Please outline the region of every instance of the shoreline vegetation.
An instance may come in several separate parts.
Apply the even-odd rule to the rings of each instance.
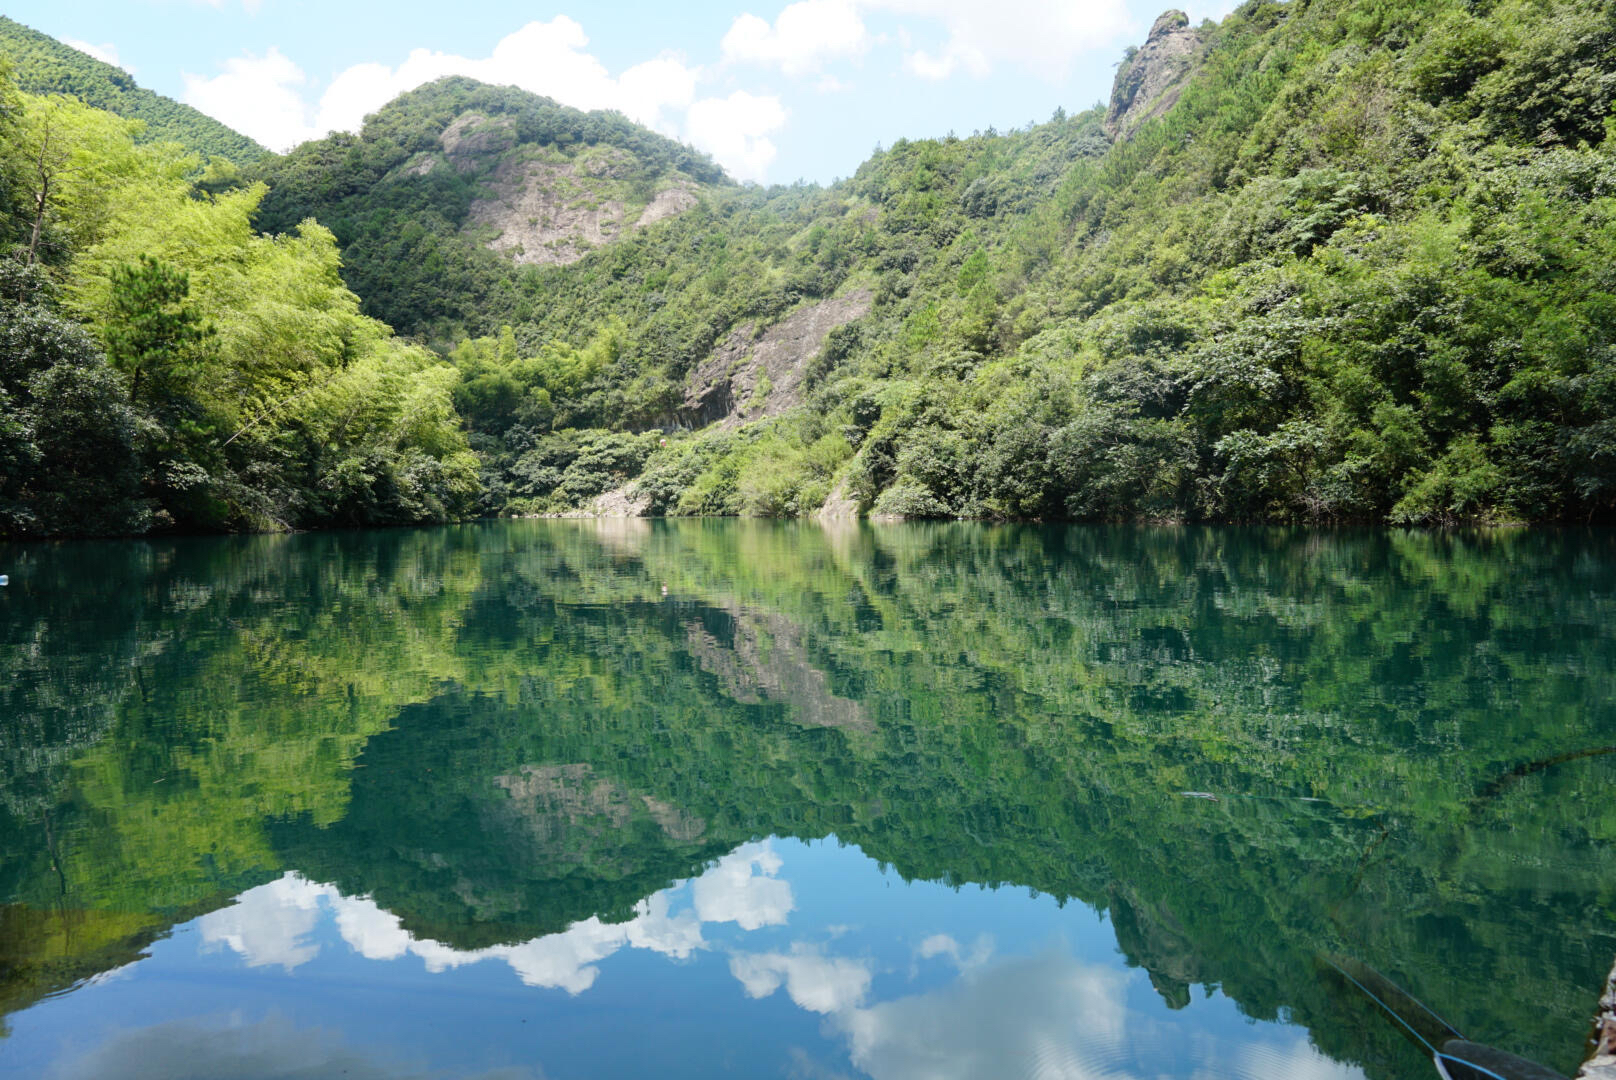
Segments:
[[[49,37],[0,19],[0,261],[0,538],[427,524],[499,515],[611,514],[1443,526],[1616,521],[1616,8],[1596,0],[1249,0],[1218,24],[1167,11],[1121,63],[1110,103],[1010,130],[896,142],[832,185],[737,186],[710,159],[612,113],[584,113],[518,90],[453,77],[412,90],[368,117],[364,128],[272,154]]]

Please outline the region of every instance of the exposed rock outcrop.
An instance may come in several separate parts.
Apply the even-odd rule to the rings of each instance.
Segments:
[[[759,335],[755,323],[746,323],[736,328],[688,378],[683,418],[696,427],[719,421],[730,426],[780,414],[801,403],[809,361],[821,351],[830,332],[863,316],[871,310],[872,294],[865,289],[803,307]]]
[[[658,221],[675,216],[694,207],[698,200],[694,185],[686,181],[659,190],[649,205],[643,210],[634,224],[634,228],[639,229]]]
[[[1182,1009],[1191,1003],[1190,986],[1208,981],[1189,934],[1166,906],[1151,906],[1123,886],[1113,886],[1110,892],[1109,912],[1114,926],[1118,945],[1131,964],[1137,964],[1145,969],[1153,987],[1170,1009]]]
[[[683,213],[698,203],[697,185],[680,175],[666,181],[643,209],[631,204],[632,181],[638,165],[629,153],[613,148],[599,147],[574,160],[541,159],[522,154],[506,154],[515,144],[510,124],[466,112],[443,131],[441,140],[447,160],[461,173],[484,172],[487,193],[470,204],[467,225],[492,231],[488,247],[511,254],[518,264],[567,265],[631,230]],[[432,160],[410,165],[418,176],[430,171]]]
[[[634,492],[636,481],[631,481],[598,496],[588,505],[592,516],[602,518],[636,518],[645,516],[650,506],[649,496],[639,495]]]
[[[855,519],[859,516],[859,503],[848,491],[848,479],[844,476],[836,484],[815,516],[822,520],[832,520]]]
[[[490,187],[493,195],[472,202],[468,220],[472,226],[490,226],[498,232],[488,243],[495,250],[511,252],[518,264],[566,265],[578,260],[593,248],[606,243],[618,235],[623,226],[626,208],[622,200],[606,197],[589,182],[590,175],[572,163],[552,164],[539,161],[505,161],[495,170]]]
[[[481,166],[481,159],[488,155],[501,153],[515,145],[517,137],[514,124],[509,117],[489,118],[475,112],[466,112],[455,119],[438,137],[449,162],[461,173],[476,171]]]
[[[1170,9],[1156,20],[1144,45],[1119,67],[1103,129],[1114,139],[1129,137],[1143,123],[1166,113],[1177,101],[1193,69],[1201,43],[1201,36],[1190,24],[1186,13]]]

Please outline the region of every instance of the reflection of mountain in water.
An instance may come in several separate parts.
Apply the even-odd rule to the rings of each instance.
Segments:
[[[5,653],[41,672],[29,642],[50,641],[50,670],[7,701],[37,720],[2,746],[7,818],[0,830],[7,998],[14,1005],[127,957],[174,919],[295,870],[348,896],[370,896],[411,938],[465,951],[503,948],[595,918],[600,928],[634,925],[645,899],[757,836],[839,836],[914,878],[1027,886],[1110,910],[1123,948],[1173,1003],[1194,983],[1217,982],[1254,1017],[1293,1016],[1331,1054],[1387,1076],[1404,1053],[1395,1033],[1313,970],[1316,950],[1361,954],[1475,1037],[1565,1067],[1573,1063],[1591,995],[1616,949],[1610,875],[1612,757],[1583,758],[1493,784],[1518,765],[1616,741],[1616,555],[1608,537],[940,527],[840,530],[724,523],[667,524],[598,540],[587,524],[514,523],[420,532],[175,543],[102,575],[114,607],[68,606],[74,548],[30,549],[8,595]],[[51,919],[98,929],[45,938],[32,928]]]

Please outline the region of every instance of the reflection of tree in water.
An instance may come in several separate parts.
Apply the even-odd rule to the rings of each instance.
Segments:
[[[168,912],[293,868],[375,898],[415,932],[467,948],[528,938],[592,915],[625,920],[639,899],[752,836],[836,834],[913,878],[1027,886],[1110,910],[1123,948],[1174,1005],[1197,983],[1219,983],[1251,1016],[1300,1020],[1326,1051],[1390,1076],[1407,1067],[1407,1050],[1371,1010],[1314,970],[1317,951],[1358,953],[1476,1037],[1566,1068],[1613,950],[1611,756],[1525,766],[1616,741],[1616,563],[1608,537],[1513,533],[1479,537],[1282,531],[924,527],[843,529],[691,522],[597,538],[590,526],[560,523],[273,541],[246,560],[199,543],[127,574],[146,602],[136,614],[60,627],[50,603],[14,634],[55,634],[89,656],[116,630],[147,691],[85,679],[80,696],[115,716],[116,739],[76,743],[52,796],[66,821],[71,904],[90,911]],[[3,843],[13,899],[48,905],[38,829],[25,804],[12,800]]]

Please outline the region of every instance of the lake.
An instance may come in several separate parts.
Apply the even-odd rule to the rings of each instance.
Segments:
[[[1598,531],[1421,532],[621,520],[492,522],[438,529],[0,547],[0,633],[0,1074],[31,1077],[496,1078],[671,1077],[1430,1080],[1430,1057],[1344,975],[1367,965],[1474,1039],[1574,1072],[1616,938],[1616,536]]]

